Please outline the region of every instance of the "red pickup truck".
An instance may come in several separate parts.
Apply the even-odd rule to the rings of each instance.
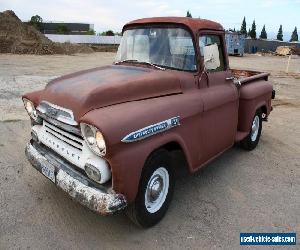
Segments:
[[[189,173],[196,171],[238,142],[245,150],[253,150],[257,145],[261,135],[262,121],[267,119],[272,109],[271,100],[276,96],[272,86],[268,81],[268,73],[230,69],[224,39],[224,29],[220,24],[208,20],[177,17],[161,17],[136,20],[124,25],[122,40],[118,50],[116,61],[113,65],[85,70],[60,77],[49,82],[45,89],[23,95],[23,102],[32,122],[31,139],[26,148],[26,156],[34,167],[77,201],[99,214],[109,214],[125,209],[130,218],[139,225],[146,227],[152,226],[162,219],[168,208],[174,191],[176,158],[172,152],[180,152],[184,155]]]

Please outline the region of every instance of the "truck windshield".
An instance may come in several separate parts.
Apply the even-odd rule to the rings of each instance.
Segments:
[[[120,46],[119,46],[116,59],[116,63],[124,62],[125,61],[135,63],[146,63],[163,67],[189,71],[194,71],[197,69],[195,55],[195,50],[191,36],[189,32],[182,28],[156,28],[151,27],[147,28],[139,28],[126,30],[123,35]]]

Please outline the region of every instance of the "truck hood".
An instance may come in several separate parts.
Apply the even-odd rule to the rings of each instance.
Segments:
[[[91,110],[103,107],[127,102],[157,97],[167,95],[182,93],[180,84],[180,80],[169,71],[165,71],[141,67],[126,66],[118,65],[112,65],[78,72],[60,77],[49,82],[45,89],[41,92],[40,101],[47,101],[56,105],[72,110],[76,121],[77,121],[86,113]]]

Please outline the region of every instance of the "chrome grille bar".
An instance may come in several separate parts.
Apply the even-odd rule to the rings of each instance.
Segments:
[[[82,150],[83,142],[84,141],[82,137],[74,135],[55,126],[44,120],[43,123],[45,130],[48,133],[60,140],[68,144],[69,145],[74,147],[80,150]]]

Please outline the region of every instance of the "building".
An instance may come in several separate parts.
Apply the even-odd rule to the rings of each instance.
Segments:
[[[227,53],[230,55],[238,55],[243,56],[244,52],[245,42],[245,35],[242,34],[238,32],[226,31],[225,36],[226,43],[227,49]]]
[[[87,35],[90,30],[94,30],[94,26],[93,24],[81,23],[73,23],[55,22],[44,22],[40,24],[40,32],[44,34],[59,34],[78,35]]]

